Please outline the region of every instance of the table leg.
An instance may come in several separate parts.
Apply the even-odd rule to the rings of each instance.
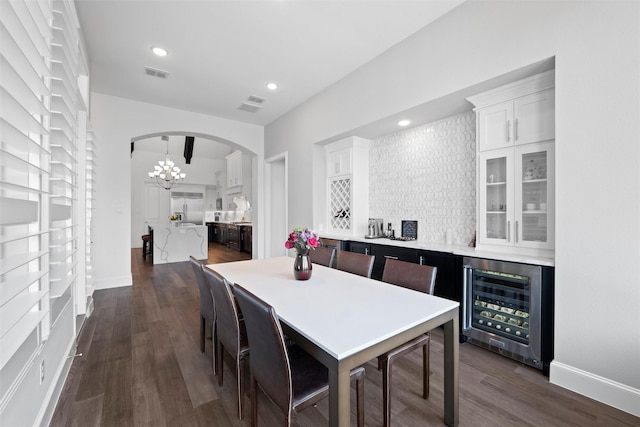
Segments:
[[[459,329],[459,323],[457,311],[453,319],[444,324],[444,419],[447,426],[454,427],[458,426],[459,420],[459,357],[459,343],[458,339]]]
[[[350,426],[350,370],[338,365],[337,370],[329,369],[329,425],[332,427],[345,427]]]

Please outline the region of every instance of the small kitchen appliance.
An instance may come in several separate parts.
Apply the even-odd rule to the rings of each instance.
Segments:
[[[379,238],[385,237],[383,227],[384,227],[383,223],[383,219],[379,218],[369,218],[368,223],[368,234],[363,237],[368,239]]]

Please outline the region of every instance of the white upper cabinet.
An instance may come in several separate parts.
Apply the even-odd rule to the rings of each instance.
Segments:
[[[555,138],[555,106],[554,75],[552,70],[478,95],[467,98],[476,106],[477,122],[477,147],[480,152],[494,149],[498,149],[518,145],[551,140]]]
[[[226,180],[227,194],[242,194],[249,198],[251,197],[252,178],[251,157],[240,151],[235,151],[226,157],[227,163]]]
[[[550,255],[554,249],[555,235],[555,149],[555,103],[554,74],[553,70],[468,98],[476,107],[477,129],[478,177],[477,198],[478,208],[477,247],[485,249],[494,249],[541,255]]]
[[[328,177],[338,176],[351,173],[351,160],[352,148],[345,148],[332,151],[327,151],[327,173]]]

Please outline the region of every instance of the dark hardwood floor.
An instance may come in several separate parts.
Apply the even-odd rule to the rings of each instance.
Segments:
[[[249,398],[245,399],[246,416],[241,422],[237,417],[234,374],[225,366],[225,385],[219,388],[211,369],[211,340],[207,342],[206,354],[201,354],[199,347],[199,293],[191,267],[187,262],[153,266],[149,260],[142,260],[139,248],[131,252],[133,287],[95,291],[95,310],[85,323],[80,334],[78,352],[83,356],[75,358],[51,422],[53,426],[249,426]],[[469,344],[460,344],[460,426],[640,426],[640,419],[549,383],[539,371]],[[428,401],[420,397],[421,352],[417,351],[394,364],[392,407],[392,424],[398,427],[443,425],[443,390],[442,333],[439,329],[432,332],[431,359],[431,392]],[[365,407],[366,426],[382,426],[381,376],[374,363],[366,364]],[[327,426],[328,406],[326,400],[299,415],[300,426]],[[283,419],[272,403],[260,395],[259,408],[259,425],[265,427],[282,425]],[[209,252],[209,263],[246,259],[250,257],[212,243]]]

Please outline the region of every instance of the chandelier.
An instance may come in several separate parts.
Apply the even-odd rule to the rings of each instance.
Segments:
[[[154,165],[154,171],[148,173],[149,177],[153,179],[161,187],[167,190],[171,189],[176,184],[183,180],[186,176],[186,174],[181,172],[179,167],[177,167],[171,159],[169,153],[169,140],[168,136],[162,136],[161,140],[167,142],[167,149],[164,160],[158,161],[158,165]]]

